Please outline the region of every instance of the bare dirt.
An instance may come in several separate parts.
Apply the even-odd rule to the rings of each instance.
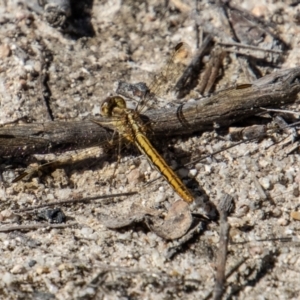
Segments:
[[[213,290],[220,228],[218,222],[197,222],[203,227],[192,239],[177,248],[178,240],[170,241],[160,237],[143,223],[135,223],[118,230],[109,229],[100,220],[103,215],[117,218],[133,214],[134,204],[143,207],[139,212],[167,211],[178,198],[175,192],[161,179],[145,187],[145,182],[157,177],[157,172],[150,167],[146,159],[131,148],[125,150],[112,183],[110,179],[115,169],[116,159],[113,151],[84,165],[79,164],[57,169],[30,180],[10,183],[27,162],[25,158],[18,162],[3,160],[1,165],[2,177],[0,188],[0,226],[14,226],[39,223],[35,213],[13,213],[13,210],[60,200],[135,191],[140,194],[125,197],[61,206],[67,218],[66,228],[44,228],[25,230],[12,230],[0,233],[0,299],[209,299]],[[118,80],[130,82],[151,82],[154,73],[163,66],[175,45],[182,41],[188,43],[194,53],[202,30],[225,42],[231,41],[229,28],[224,22],[216,1],[201,1],[196,11],[195,1],[80,1],[72,7],[72,20],[63,28],[52,27],[46,22],[43,9],[34,1],[12,1],[2,1],[0,8],[0,87],[1,97],[0,123],[23,122],[47,122],[53,120],[83,120],[100,113],[100,101],[113,94]],[[299,299],[300,257],[299,247],[300,223],[298,210],[299,202],[300,160],[298,148],[289,154],[285,148],[278,148],[275,144],[283,136],[274,134],[259,141],[244,144],[210,157],[187,168],[180,168],[179,173],[186,183],[192,178],[216,207],[225,192],[234,197],[235,209],[228,219],[231,226],[224,299]],[[239,7],[264,21],[264,26],[277,33],[281,42],[276,44],[272,35],[265,34],[259,47],[276,49],[285,48],[283,58],[267,64],[265,57],[255,60],[258,75],[262,76],[276,70],[299,66],[299,25],[300,5],[295,1],[232,1],[232,7]],[[205,132],[196,135],[171,139],[159,149],[174,168],[187,162],[178,154],[187,152],[194,156],[212,153],[232,143],[216,132]],[[223,59],[223,69],[213,91],[249,81],[235,54],[231,52]],[[197,97],[197,92],[191,92],[182,102]],[[298,103],[284,109],[299,111]],[[173,97],[166,95],[164,105]],[[243,38],[250,37],[250,30]]]

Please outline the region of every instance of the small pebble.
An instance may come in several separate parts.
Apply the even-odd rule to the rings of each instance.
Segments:
[[[87,238],[88,237],[92,234],[93,234],[94,230],[91,228],[85,227],[80,230],[82,236]]]
[[[84,299],[84,298],[86,299],[91,297],[88,297],[95,294],[95,289],[91,287],[87,287],[89,288],[86,288],[82,290],[81,290],[79,294],[80,298]]]
[[[46,274],[50,272],[49,268],[44,266],[39,266],[36,268],[36,272],[38,275],[45,274]]]
[[[184,178],[188,176],[189,172],[186,168],[180,168],[177,172],[180,177],[180,178]]]
[[[249,247],[249,253],[252,255],[250,256],[261,255],[263,252],[263,248],[261,246],[257,245],[254,245]]]
[[[38,262],[36,260],[30,260],[28,263],[29,268],[30,267],[32,267]]]
[[[26,269],[23,265],[17,264],[19,265],[16,265],[9,271],[13,274],[22,274],[26,273]]]
[[[269,190],[271,185],[270,182],[270,181],[269,177],[263,177],[265,178],[261,178],[259,181],[259,182],[265,190]]]
[[[136,169],[131,170],[127,176],[127,181],[128,179],[129,184],[134,185],[142,181],[143,180],[143,176],[140,172],[138,168],[134,168]]]
[[[289,222],[286,218],[280,218],[281,219],[278,219],[277,223],[279,224],[277,225],[283,226],[287,226]]]
[[[2,210],[1,213],[0,213],[3,219],[10,219],[14,217],[14,215],[12,211],[7,209],[6,210]]]
[[[10,47],[6,44],[2,44],[1,46],[0,44],[0,58],[2,59],[7,57],[11,55],[11,51]]]
[[[292,219],[300,221],[300,212],[298,211],[292,211],[290,214],[290,215]]]
[[[248,205],[245,204],[240,206],[236,209],[235,215],[236,213],[236,217],[242,217],[246,215],[248,213],[250,209]]]
[[[199,172],[195,169],[192,169],[190,170],[189,171],[188,177],[189,176],[190,178],[194,178],[197,174]]]
[[[4,283],[8,286],[9,285],[14,281],[14,277],[11,273],[7,272],[6,272],[3,274],[2,275],[1,279],[3,283]]]
[[[274,208],[276,209],[272,210],[272,214],[274,218],[275,216],[277,218],[281,216],[282,215],[282,211],[278,208]]]

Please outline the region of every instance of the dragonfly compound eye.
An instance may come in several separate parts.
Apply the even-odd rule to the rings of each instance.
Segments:
[[[112,112],[112,108],[109,102],[108,100],[107,102],[107,99],[103,101],[101,105],[101,115],[104,116],[108,117],[111,116]]]
[[[112,96],[114,97],[109,97],[104,100],[101,105],[101,115],[105,117],[110,117],[114,115],[119,114],[125,109],[126,109],[126,103],[125,101],[122,97],[118,96]]]
[[[115,106],[117,106],[119,108],[124,109],[126,108],[126,104],[125,100],[121,97],[119,96],[113,97],[114,99]]]

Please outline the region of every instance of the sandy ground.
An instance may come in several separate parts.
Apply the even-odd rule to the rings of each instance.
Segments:
[[[178,242],[163,239],[142,224],[134,224],[119,230],[112,230],[105,227],[99,216],[107,215],[116,217],[131,215],[133,204],[146,209],[166,211],[179,198],[162,179],[144,187],[145,182],[157,177],[157,172],[152,169],[145,158],[131,147],[124,151],[113,182],[109,181],[115,169],[116,157],[110,152],[88,164],[78,164],[58,169],[27,181],[10,182],[27,163],[25,159],[17,162],[4,160],[1,165],[2,177],[0,188],[0,214],[1,226],[13,226],[39,223],[35,213],[14,214],[13,210],[54,201],[135,191],[140,194],[127,197],[61,206],[67,218],[66,228],[45,228],[0,233],[0,299],[199,299],[210,298],[213,290],[220,228],[217,222],[208,222],[199,233],[169,255]],[[32,122],[45,122],[54,120],[81,120],[99,114],[101,100],[113,93],[118,80],[133,82],[150,82],[154,75],[163,65],[177,43],[184,41],[195,51],[202,32],[211,32],[214,37],[224,42],[231,42],[230,31],[226,26],[214,1],[201,1],[196,11],[195,1],[107,1],[83,1],[73,7],[73,19],[64,30],[50,26],[43,17],[43,9],[33,1],[8,1],[0,2],[0,82],[1,100],[0,123],[4,124],[26,119]],[[205,192],[211,202],[217,205],[224,194],[228,193],[234,198],[235,210],[229,218],[231,228],[224,299],[299,299],[300,258],[299,247],[300,222],[296,220],[299,202],[300,160],[298,149],[289,154],[273,145],[284,136],[275,134],[256,142],[243,144],[185,168],[180,168],[179,173],[186,183],[192,178]],[[261,76],[278,69],[299,66],[299,8],[296,1],[247,1],[233,1],[231,6],[241,8],[264,21],[272,32],[276,32],[283,43],[276,43],[266,32],[257,47],[279,49],[284,42],[287,46],[281,61],[260,59],[254,62]],[[160,149],[173,167],[187,163],[186,159],[178,156],[183,151],[191,153],[193,157],[212,153],[232,143],[215,132],[206,132],[191,136],[170,139]],[[230,53],[223,59],[223,69],[214,90],[249,81],[234,53]],[[161,105],[167,105],[171,97],[166,95]],[[195,91],[180,102],[197,96]],[[285,109],[299,110],[297,103]]]

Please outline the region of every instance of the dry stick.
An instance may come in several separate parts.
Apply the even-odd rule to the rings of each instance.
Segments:
[[[292,111],[292,110],[276,109],[268,108],[270,109],[262,107],[261,109],[269,112],[276,112],[288,114],[292,114],[296,116],[300,116],[300,113],[298,112]]]
[[[185,103],[177,107],[149,111],[143,117],[147,118],[151,126],[152,132],[157,136],[173,136],[185,134],[191,134],[195,132],[211,130],[224,126],[226,127],[233,123],[263,111],[262,107],[276,108],[293,102],[297,99],[297,95],[300,91],[300,68],[295,68],[278,71],[263,77],[249,85],[235,86],[217,93],[209,97],[204,98],[198,101]],[[77,148],[86,148],[92,145],[101,144],[111,140],[113,126],[107,123],[107,128],[102,127],[90,121],[79,121],[77,122],[50,122],[39,124],[11,125],[0,127],[0,156],[5,157],[18,157],[31,154],[52,152],[60,147],[67,144],[71,149]],[[108,121],[104,118],[98,118],[102,122]]]
[[[231,210],[233,198],[230,195],[226,194],[221,200],[219,207],[220,219],[220,233],[219,250],[217,255],[216,268],[216,278],[214,290],[213,295],[214,300],[222,299],[222,296],[224,292],[225,274],[226,266],[227,252],[230,226],[227,221],[227,217],[230,210]]]
[[[48,84],[49,79],[48,72],[49,67],[51,63],[52,62],[48,59],[50,58],[45,59],[45,52],[47,53],[48,50],[45,45],[43,45],[44,49],[38,53],[40,57],[41,67],[42,72],[40,72],[38,79],[39,84],[38,85],[38,90],[39,96],[42,101],[44,104],[46,112],[46,116],[48,117],[49,121],[53,121],[54,119],[52,110],[49,102],[50,94],[51,93]]]
[[[216,80],[218,77],[222,62],[225,56],[225,52],[219,47],[217,46],[213,51],[210,59],[205,70],[204,70],[202,78],[201,76],[201,81],[198,88],[197,89],[200,94],[205,94],[205,95],[209,93],[214,85]]]
[[[248,257],[244,258],[243,258],[238,261],[230,270],[226,275],[226,278],[229,278],[234,272],[238,270],[239,267],[245,263],[248,259]],[[212,297],[213,293],[213,291],[209,292],[203,299],[204,300],[210,299]]]
[[[79,224],[76,222],[70,222],[72,223],[64,224],[45,224],[41,223],[35,224],[21,225],[5,226],[1,226],[0,228],[0,232],[8,232],[18,230],[24,231],[28,231],[37,229],[42,228],[64,228],[76,225]]]
[[[87,202],[95,200],[103,199],[107,199],[117,197],[125,196],[129,196],[137,194],[139,192],[130,192],[126,193],[123,193],[106,195],[100,196],[90,197],[79,199],[64,200],[60,201],[56,201],[48,203],[42,204],[43,205],[34,206],[22,209],[12,211],[15,213],[20,213],[30,211],[41,208],[50,206],[67,204],[74,203]]]
[[[212,40],[212,36],[208,35],[204,40],[200,48],[198,49],[191,62],[177,82],[175,86],[175,92],[182,91],[191,77],[192,76],[190,75],[194,73],[195,69],[199,69],[199,65],[201,62],[202,57],[203,57],[208,46]]]
[[[224,46],[240,48],[245,48],[245,49],[261,51],[273,53],[280,54],[284,53],[283,52],[282,50],[270,49],[257,46],[250,45],[241,43],[231,42],[223,42],[221,41],[217,43],[221,46]],[[235,52],[237,50],[235,50],[231,52]]]

